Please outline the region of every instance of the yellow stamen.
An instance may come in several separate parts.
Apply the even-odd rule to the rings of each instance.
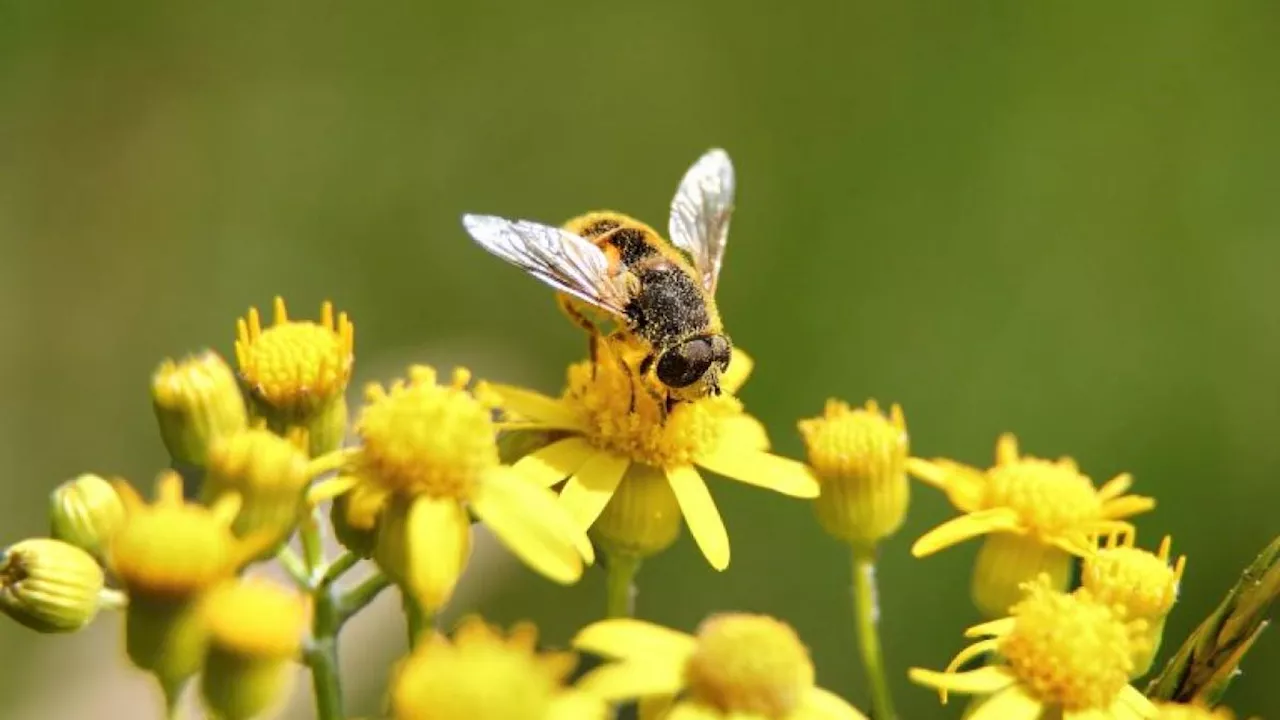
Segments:
[[[790,627],[768,616],[741,614],[724,614],[709,618],[699,629],[696,648],[685,665],[685,679],[692,697],[727,714],[753,714],[772,720],[782,720],[797,709],[814,686],[814,669],[807,650]]]
[[[339,314],[335,320],[332,302],[326,301],[322,305],[320,322],[290,321],[282,298],[278,297],[274,301],[275,321],[271,327],[263,329],[257,308],[250,308],[247,317],[237,320],[236,353],[241,376],[255,398],[279,410],[306,415],[340,395],[349,381],[354,359],[354,327],[346,313]]]

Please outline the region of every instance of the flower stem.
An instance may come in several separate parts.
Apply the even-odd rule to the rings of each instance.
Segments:
[[[871,694],[874,720],[894,720],[896,716],[893,706],[886,675],[878,632],[879,609],[875,576],[875,546],[853,545],[853,582],[854,610],[858,640]]]
[[[302,559],[286,544],[277,552],[276,557],[281,566],[298,587],[305,590],[309,590],[309,574]]]
[[[407,594],[402,594],[402,600],[408,634],[408,643],[411,650],[417,646],[420,639],[424,633],[434,626],[434,615],[424,609],[417,601]]]
[[[373,601],[384,589],[391,585],[391,580],[381,572],[374,573],[341,595],[338,601],[338,608],[340,616],[340,622],[344,623]]]
[[[322,529],[316,511],[314,509],[304,515],[300,524],[299,533],[303,551],[303,558],[307,572],[308,585],[313,587],[319,584],[319,580],[325,569],[325,564]]]
[[[99,605],[101,609],[108,610],[121,610],[127,607],[128,603],[128,597],[124,592],[116,589],[106,588],[99,591]]]
[[[314,596],[315,604],[312,637],[304,658],[311,670],[318,720],[343,720],[343,704],[338,661],[338,633],[342,620],[332,586],[318,589]]]
[[[635,581],[640,565],[640,559],[630,555],[615,553],[608,553],[606,561],[607,568],[606,589],[606,618],[635,617],[635,601],[637,593]]]

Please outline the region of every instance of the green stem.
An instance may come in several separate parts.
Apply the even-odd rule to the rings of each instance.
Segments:
[[[407,625],[408,643],[411,650],[417,646],[420,639],[426,631],[434,627],[434,615],[422,608],[420,604],[408,594],[402,594],[402,602]]]
[[[871,694],[874,720],[892,720],[896,718],[888,685],[878,631],[879,610],[875,574],[875,550],[873,546],[855,545],[853,549],[853,582],[854,610],[858,640]]]
[[[635,613],[636,586],[635,581],[640,565],[640,559],[634,556],[616,553],[608,553],[606,560],[607,569],[606,586],[606,618],[615,618],[634,617]]]
[[[303,558],[307,572],[309,587],[317,584],[325,566],[321,525],[314,510],[304,515],[299,529],[301,542],[303,550]]]
[[[302,589],[309,589],[309,574],[302,559],[289,546],[285,545],[277,552],[276,559],[294,582]]]
[[[342,694],[338,662],[338,635],[342,622],[337,600],[331,587],[324,587],[314,593],[315,606],[311,641],[303,659],[311,670],[318,720],[342,720],[344,716]]]
[[[338,608],[340,623],[344,623],[368,605],[386,588],[392,584],[390,579],[380,572],[376,572],[340,596],[338,600]]]
[[[327,567],[320,581],[320,586],[326,586],[331,585],[335,582],[344,574],[359,562],[360,557],[354,553],[347,551],[342,554]]]

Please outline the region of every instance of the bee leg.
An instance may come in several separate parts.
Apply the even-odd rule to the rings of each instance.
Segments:
[[[570,298],[562,294],[556,294],[557,303],[561,310],[570,320],[588,333],[588,342],[589,356],[592,368],[592,378],[595,379],[598,356],[598,345],[600,330],[588,317],[574,307]]]
[[[671,408],[672,399],[668,396],[664,398],[662,394],[652,388],[646,381],[653,366],[656,361],[657,357],[656,353],[649,353],[640,363],[638,369],[639,373],[638,380],[653,400],[659,409],[660,418],[664,421]]]

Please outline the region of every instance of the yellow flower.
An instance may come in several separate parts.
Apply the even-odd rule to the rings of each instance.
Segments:
[[[61,484],[51,493],[50,504],[51,536],[77,546],[96,556],[101,555],[107,543],[124,522],[124,506],[118,494],[109,481],[94,474],[83,474]]]
[[[43,633],[59,633],[79,630],[95,618],[100,608],[100,594],[104,587],[104,572],[94,557],[80,547],[54,539],[35,538],[19,542],[0,552],[0,610],[24,626]]]
[[[796,497],[813,498],[819,494],[817,481],[803,464],[768,453],[768,438],[761,424],[745,412],[733,393],[745,382],[752,362],[738,349],[722,381],[722,395],[679,404],[665,417],[661,405],[612,357],[602,357],[596,366],[584,361],[569,367],[568,386],[562,398],[556,399],[516,387],[494,386],[510,416],[512,427],[563,431],[564,437],[518,460],[514,467],[542,486],[551,487],[566,479],[560,498],[581,528],[590,528],[605,509],[633,465],[647,465],[665,477],[698,546],[712,566],[722,570],[729,564],[729,543],[723,521],[695,465],[727,477]]]
[[[180,362],[164,360],[152,376],[152,397],[161,435],[170,456],[177,462],[203,466],[208,448],[216,438],[245,429],[248,421],[245,401],[233,373],[221,356],[211,351],[206,351],[201,354],[185,358]]]
[[[292,676],[289,665],[299,654],[310,620],[307,599],[296,592],[259,578],[252,578],[241,581],[230,582],[212,591],[206,603],[205,621],[209,631],[209,645],[201,678],[201,691],[207,705],[219,718],[227,720],[246,720],[260,715],[285,698]]]
[[[1134,678],[1144,675],[1150,668],[1160,644],[1165,621],[1177,597],[1179,583],[1185,567],[1186,557],[1181,555],[1171,568],[1169,562],[1171,539],[1166,535],[1156,553],[1134,548],[1134,534],[1112,537],[1110,546],[1105,546],[1084,561],[1081,586],[1101,602],[1124,607],[1128,617],[1144,619],[1148,624],[1146,644],[1135,657]]]
[[[345,391],[351,376],[354,359],[354,326],[345,312],[335,317],[333,303],[326,301],[322,305],[320,322],[290,321],[283,298],[277,297],[274,303],[274,321],[271,327],[263,329],[257,308],[251,308],[246,317],[238,320],[235,347],[240,376],[246,386],[256,414],[266,418],[274,431],[283,432],[292,427],[306,427],[312,456],[318,456],[341,446],[347,422]]]
[[[517,624],[507,637],[477,618],[471,617],[463,621],[456,631],[452,642],[439,635],[426,639],[397,667],[392,682],[390,704],[394,720],[605,720],[607,708],[599,699],[564,686],[565,680],[576,664],[576,658],[570,653],[535,653],[537,630],[532,624]]]
[[[866,720],[862,714],[833,693],[814,686],[815,671],[805,647],[790,627],[768,616],[732,613],[708,617],[694,636],[635,619],[608,619],[585,627],[572,641],[575,648],[618,660],[590,671],[578,685],[584,690],[612,701],[640,699],[646,716],[692,720]]]
[[[272,533],[276,541],[266,552],[271,553],[292,534],[302,516],[305,506],[305,489],[311,478],[308,455],[300,448],[305,446],[305,433],[294,432],[289,440],[264,429],[251,429],[218,439],[210,448],[207,470],[201,485],[201,501],[209,505],[225,494],[234,493],[241,497],[241,506],[232,526],[233,533],[242,537],[255,532],[264,531]]]
[[[374,556],[382,568],[409,591],[428,612],[434,612],[448,600],[467,561],[470,549],[470,513],[474,513],[503,543],[532,568],[558,583],[570,584],[580,578],[585,561],[595,560],[589,541],[549,491],[535,486],[499,462],[490,398],[478,397],[467,389],[471,376],[465,369],[456,370],[450,384],[437,384],[437,372],[428,366],[411,367],[408,381],[398,381],[388,388],[373,384],[367,390],[367,403],[354,426],[361,442],[344,474],[329,485],[337,491],[356,485],[361,493],[361,520],[372,522],[376,514],[368,512],[372,506],[382,505]]]
[[[1153,720],[1235,720],[1235,715],[1228,708],[1210,708],[1197,704],[1160,703],[1156,705],[1158,711]]]
[[[256,533],[238,540],[229,529],[240,507],[238,495],[224,495],[211,508],[183,502],[181,476],[167,471],[158,479],[156,503],[147,506],[129,485],[117,481],[116,487],[126,508],[126,523],[113,537],[108,549],[108,563],[128,593],[129,601],[125,622],[127,654],[137,667],[154,673],[169,697],[180,690],[182,683],[199,669],[205,650],[206,633],[201,616],[201,603],[207,592],[229,578],[273,543],[271,533]]]
[[[799,421],[798,426],[806,447],[809,461],[822,485],[821,495],[813,501],[818,520],[827,532],[840,539],[859,545],[870,546],[895,532],[904,521],[909,499],[909,487],[905,468],[910,445],[901,406],[893,404],[889,417],[885,417],[874,400],[869,400],[863,408],[852,409],[845,401],[829,400],[821,417]]]
[[[1047,573],[1054,587],[1062,591],[1067,587],[1073,556],[1085,557],[1093,553],[1095,536],[1115,532],[1132,532],[1133,526],[1122,519],[1151,509],[1156,504],[1152,498],[1124,494],[1133,481],[1128,474],[1118,475],[1099,489],[1068,457],[1055,461],[1020,455],[1014,435],[1005,433],[996,444],[996,465],[985,472],[950,460],[908,460],[908,470],[922,480],[943,490],[963,514],[933,529],[917,540],[911,552],[919,558],[977,536],[986,536],[974,568],[971,592],[978,608],[989,617],[1002,617],[1019,597],[1021,584]]]
[[[1154,717],[1155,710],[1149,700],[1129,684],[1134,646],[1143,643],[1145,621],[1124,619],[1123,613],[1095,599],[1087,590],[1068,595],[1052,589],[1046,576],[1025,585],[1025,598],[1011,609],[1011,616],[970,628],[967,637],[988,637],[961,651],[943,673],[913,667],[909,674],[913,682],[939,689],[944,704],[950,691],[986,697],[968,716],[966,720],[1037,720],[1048,713],[1064,720],[1125,720]],[[1000,661],[972,671],[954,671],[972,658],[992,652]]]

